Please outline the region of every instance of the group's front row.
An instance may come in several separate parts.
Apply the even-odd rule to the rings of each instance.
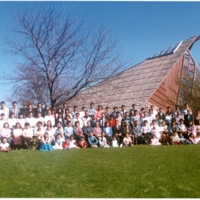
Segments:
[[[137,120],[132,128],[126,120],[122,129],[118,129],[118,126],[113,127],[114,132],[110,126],[105,123],[105,128],[101,129],[98,125],[97,121],[94,128],[90,127],[90,122],[88,122],[88,126],[84,127],[84,132],[79,126],[79,122],[76,122],[74,127],[71,126],[71,122],[68,122],[66,127],[63,129],[59,122],[55,128],[53,128],[49,120],[46,127],[42,127],[42,122],[39,121],[36,128],[31,128],[29,123],[25,123],[25,127],[23,130],[19,122],[13,128],[9,129],[9,125],[6,121],[0,131],[0,136],[1,140],[0,147],[0,151],[8,152],[12,149],[15,150],[23,148],[31,149],[38,149],[42,151],[54,150],[62,149],[85,148],[89,147],[94,148],[100,147],[104,148],[115,147],[124,147],[133,146],[136,144],[148,144],[152,145],[171,144],[200,144],[200,133],[195,131],[196,135],[194,138],[194,133],[193,128],[186,128],[184,124],[184,120],[180,120],[180,125],[177,126],[174,121],[170,126],[166,125],[165,121],[163,121],[160,127],[155,120],[153,120],[151,126],[148,126],[148,122],[145,120],[142,128]],[[195,127],[192,123],[190,127]]]

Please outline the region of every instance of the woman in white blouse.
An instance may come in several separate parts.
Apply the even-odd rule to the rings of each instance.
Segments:
[[[22,147],[22,141],[21,139],[23,132],[22,128],[19,122],[17,122],[13,130],[13,147],[16,151],[17,149]]]

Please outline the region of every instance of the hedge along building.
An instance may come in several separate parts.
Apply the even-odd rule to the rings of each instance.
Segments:
[[[200,37],[200,36],[195,36],[187,40],[178,43],[148,58],[142,62],[112,77],[89,88],[85,90],[80,93],[74,98],[67,102],[70,107],[76,105],[80,107],[85,105],[88,109],[90,103],[93,102],[97,105],[108,106],[112,108],[115,106],[121,107],[119,106],[124,105],[130,109],[132,104],[136,104],[139,108],[143,107],[148,108],[152,103],[155,107],[164,109],[165,111],[167,106],[172,106],[172,102],[168,100],[173,99],[176,104],[180,96],[179,93],[179,86],[173,82],[177,79],[181,79],[183,72],[188,74],[192,77],[194,77],[195,71],[197,69],[197,65],[194,60],[191,54],[190,50],[193,45]]]

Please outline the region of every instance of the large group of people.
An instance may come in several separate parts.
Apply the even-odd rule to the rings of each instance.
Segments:
[[[13,102],[10,109],[5,106],[5,102],[2,101],[0,111],[0,151],[8,152],[11,150],[16,150],[24,148],[29,149],[38,149],[42,151],[65,149],[93,148],[102,147],[100,148],[119,147],[129,147],[142,144],[157,145],[200,144],[200,108],[194,116],[187,102],[185,108],[181,110],[177,104],[173,110],[168,106],[165,113],[160,107],[158,111],[152,104],[149,109],[141,108],[137,108],[136,104],[132,104],[132,109],[126,111],[126,106],[122,105],[120,109],[116,106],[112,109],[108,107],[104,108],[99,104],[96,108],[94,103],[90,104],[88,110],[85,106],[80,109],[75,105],[71,111],[65,102],[62,108],[52,109],[47,106],[43,108],[41,103],[38,103],[36,108],[31,104],[22,112],[17,106],[17,102]]]

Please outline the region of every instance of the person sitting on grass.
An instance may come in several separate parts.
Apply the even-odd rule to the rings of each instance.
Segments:
[[[93,148],[97,148],[98,146],[98,139],[94,136],[93,135],[93,134],[94,133],[90,132],[88,138],[89,147]]]
[[[133,146],[131,138],[127,132],[123,140],[123,146],[125,147],[127,147],[130,146],[128,147]]]
[[[178,135],[178,134],[174,128],[172,131],[172,135],[170,137],[172,145],[174,145],[181,144],[180,139]]]
[[[66,137],[64,142],[62,144],[63,149],[65,149],[69,150],[70,143],[69,139],[70,141],[69,137]]]
[[[161,145],[161,143],[160,143],[158,138],[157,138],[155,134],[152,135],[152,136],[150,145],[153,146]]]
[[[54,149],[59,150],[63,149],[62,144],[64,141],[64,139],[62,138],[60,133],[58,133],[56,138],[55,143]]]
[[[8,138],[4,137],[1,144],[0,145],[0,152],[10,152],[10,146],[8,142],[7,143],[7,139]]]
[[[105,135],[103,131],[101,134],[101,137],[99,139],[99,143],[100,147],[105,148],[109,148],[110,147],[107,143],[106,137],[104,137]]]
[[[111,142],[112,147],[119,147],[119,145],[116,137],[115,134]]]
[[[52,147],[51,142],[48,132],[45,132],[44,136],[42,138],[40,147],[40,151],[50,151],[54,150],[53,145]]]
[[[88,143],[86,141],[84,137],[81,137],[79,141],[78,142],[78,147],[83,148],[87,148],[88,147]]]
[[[184,137],[182,133],[179,133],[179,136],[181,144],[191,144],[191,142],[187,139]]]
[[[74,135],[71,135],[70,138],[69,143],[70,141],[69,149],[74,149],[72,148],[79,149],[79,146],[78,148],[75,138],[74,140]]]
[[[196,138],[192,132],[189,132],[191,133],[187,133],[189,134],[188,139],[191,143],[191,144],[195,144],[195,140]]]
[[[197,136],[194,140],[194,144],[200,144],[200,134],[197,134]]]

